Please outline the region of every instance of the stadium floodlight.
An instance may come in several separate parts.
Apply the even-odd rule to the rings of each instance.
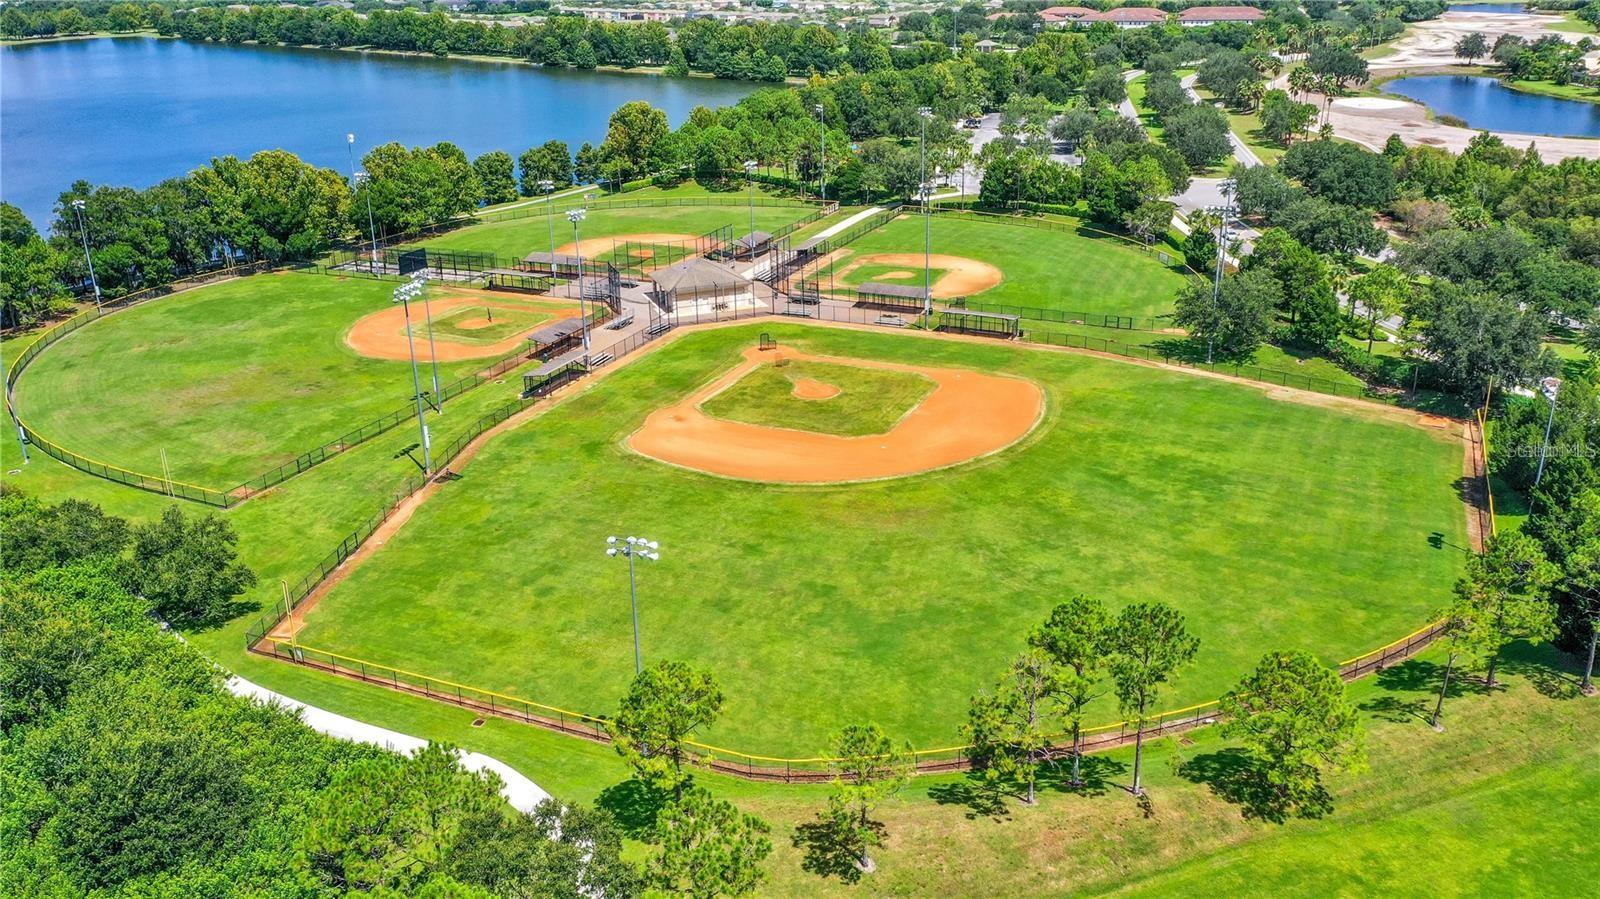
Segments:
[[[586,218],[586,207],[566,210],[566,216],[572,224],[574,235],[574,250],[577,260],[577,281],[582,341],[585,354],[585,365],[590,347],[589,318],[585,304],[583,285],[583,257],[578,224]],[[554,256],[552,256],[552,273],[555,266]]]
[[[87,236],[85,211],[86,203],[84,199],[78,198],[70,201],[79,225],[89,275],[95,299],[97,310],[101,307],[101,292],[94,269]]]
[[[409,313],[409,303],[422,293],[425,287],[425,280],[419,276],[396,288],[393,293],[392,302],[401,303],[404,309],[407,339],[413,377],[414,390],[420,439],[424,457],[424,475],[431,477],[432,471],[430,438],[424,415],[424,404],[414,347],[414,341]]]
[[[820,103],[816,103],[813,108],[819,119],[819,199],[826,201],[826,157],[825,140],[826,136],[825,107]]]
[[[640,647],[640,638],[637,595],[634,560],[636,556],[655,562],[660,560],[659,542],[633,536],[629,536],[619,544],[619,537],[611,536],[606,539],[606,555],[613,558],[626,557],[629,565],[630,597],[632,612],[635,663],[636,675],[642,671],[642,655]]]
[[[1546,377],[1540,381],[1539,393],[1548,401],[1550,408],[1543,440],[1534,485],[1535,489],[1539,486],[1545,466],[1550,437],[1560,389],[1562,383],[1561,379],[1554,377]]]
[[[753,176],[759,164],[754,160],[746,160],[743,165],[747,180],[747,191],[749,208],[751,243],[749,247],[751,260],[755,255],[755,246],[754,235],[756,231],[756,224],[755,209],[753,197]]]
[[[369,235],[372,246],[372,259],[371,270],[376,274],[379,261],[379,251],[375,228],[375,221],[372,208],[371,191],[369,190],[364,193],[369,221]],[[358,188],[371,180],[367,172],[356,170],[353,152],[355,138],[355,133],[347,133],[347,146],[354,187]]]
[[[554,272],[556,246],[554,242],[553,213],[553,192],[556,184],[550,179],[540,179],[537,184],[538,189],[546,195],[547,223],[549,236],[552,275]]]
[[[919,191],[924,221],[924,292],[923,313],[925,329],[931,326],[931,216],[930,205],[931,195],[930,184],[927,174],[926,149],[927,124],[932,118],[931,107],[919,107],[917,111],[921,125],[921,135],[919,147],[920,167]]]
[[[1224,268],[1230,220],[1239,211],[1231,205],[1205,206],[1206,212],[1217,216],[1219,232],[1217,243],[1217,256],[1212,295],[1212,321],[1208,330],[1207,353],[1206,364],[1213,364],[1214,333],[1217,326],[1216,317]],[[1231,179],[1222,182],[1224,193],[1231,193]]]

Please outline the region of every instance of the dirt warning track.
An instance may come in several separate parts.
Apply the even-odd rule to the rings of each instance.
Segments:
[[[963,369],[916,366],[861,359],[806,355],[785,348],[763,351],[752,347],[744,352],[741,364],[676,404],[656,410],[625,442],[633,451],[662,462],[728,478],[788,484],[828,484],[902,477],[963,463],[1006,449],[1030,433],[1042,418],[1045,406],[1043,389],[1031,381]],[[822,361],[836,364],[915,373],[933,380],[937,387],[889,432],[877,435],[850,437],[727,421],[707,416],[698,406],[757,368],[781,358]]]

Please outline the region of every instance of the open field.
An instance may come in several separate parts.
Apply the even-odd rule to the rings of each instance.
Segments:
[[[638,234],[670,233],[697,236],[730,225],[736,238],[750,231],[750,208],[742,202],[747,196],[742,190],[713,195],[699,190],[648,188],[624,194],[598,196],[578,228],[587,252],[591,240]],[[582,199],[569,198],[556,204],[548,216],[542,205],[530,207],[526,217],[479,223],[414,242],[432,249],[465,250],[496,253],[504,264],[522,258],[532,251],[550,251],[552,223],[557,251],[573,242],[573,228],[564,211],[583,205]],[[771,231],[811,214],[815,207],[796,203],[789,206],[754,206],[756,229]],[[674,202],[691,203],[712,196],[719,205],[667,205]],[[659,205],[626,206],[610,205],[637,202]],[[757,200],[768,195],[757,189]]]
[[[994,219],[963,218],[947,214],[933,216],[932,253],[945,256],[962,257],[997,268],[1002,280],[996,286],[966,295],[972,302],[1009,304],[1075,312],[1152,316],[1169,314],[1183,275],[1132,243],[1086,231],[1072,232],[1044,230]],[[908,214],[862,236],[847,247],[847,251],[817,277],[826,291],[831,273],[838,285],[852,287],[892,270],[909,270],[905,263],[860,265],[861,259],[883,254],[916,255],[915,277],[894,281],[920,287],[924,224],[920,216]],[[935,279],[935,297],[943,292]],[[935,268],[946,267],[936,259]]]
[[[276,274],[247,277],[159,299],[96,321],[47,350],[28,369],[17,384],[18,404],[26,421],[75,452],[124,468],[160,474],[164,449],[172,478],[225,489],[405,404],[412,393],[409,362],[366,358],[347,345],[346,332],[366,315],[391,309],[392,283],[304,274]],[[440,363],[441,380],[454,380],[483,366],[481,361]],[[505,306],[505,297],[492,294],[485,299]],[[394,338],[403,344],[403,323]]]
[[[1335,662],[1413,630],[1444,600],[1461,564],[1466,519],[1456,493],[1463,452],[1455,433],[1413,427],[1381,409],[1328,408],[1223,381],[1066,353],[768,324],[687,334],[486,446],[472,465],[324,599],[299,637],[310,645],[592,713],[608,712],[632,672],[625,574],[599,551],[608,534],[639,533],[662,542],[663,561],[639,572],[645,657],[687,659],[716,671],[730,697],[725,718],[705,740],[753,752],[809,756],[844,722],[873,719],[922,746],[952,745],[969,695],[988,684],[1055,600],[1080,590],[1120,604],[1157,598],[1185,609],[1202,642],[1201,660],[1164,703],[1170,707],[1217,696],[1267,647],[1306,647]],[[732,365],[762,329],[809,353],[974,369],[1030,379],[1047,391],[1046,419],[1025,442],[979,462],[909,479],[842,487],[753,486],[680,470],[633,455],[621,443],[653,409],[675,402]],[[1094,717],[1115,720],[1109,701]]]

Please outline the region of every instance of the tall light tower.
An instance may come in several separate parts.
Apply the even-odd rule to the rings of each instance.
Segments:
[[[85,212],[86,206],[85,200],[80,198],[70,201],[79,225],[87,265],[96,303],[97,309],[101,308],[101,292],[94,269],[87,236]]]
[[[372,246],[372,264],[371,269],[376,275],[379,262],[379,251],[371,199],[371,193],[370,188],[365,194],[365,198],[369,221],[369,235]],[[353,147],[355,140],[355,133],[347,133],[347,144],[352,172],[352,179],[356,188],[370,181],[370,178],[366,172],[355,169],[355,162],[353,154]]]
[[[553,226],[553,192],[555,185],[552,179],[541,179],[538,183],[538,188],[546,195],[547,221],[549,236],[552,271],[554,271],[554,260],[556,247]]]
[[[574,246],[577,259],[577,279],[583,349],[587,355],[590,347],[589,322],[585,302],[583,287],[583,260],[579,224],[586,216],[586,208],[567,209],[566,216],[572,224],[574,233]]]
[[[925,328],[931,326],[931,212],[930,205],[932,186],[927,177],[926,150],[927,126],[933,115],[930,107],[919,107],[918,112],[921,126],[920,153],[920,176],[919,191],[924,221],[924,323]]]
[[[642,655],[640,647],[640,636],[634,560],[636,556],[644,558],[654,562],[660,559],[658,542],[631,536],[620,542],[618,537],[612,536],[607,538],[606,556],[614,558],[626,557],[629,564],[630,596],[632,611],[634,647],[636,675],[642,672]]]
[[[1559,392],[1562,383],[1559,378],[1547,377],[1540,382],[1539,392],[1547,399],[1550,407],[1534,483],[1534,489],[1539,486],[1545,469],[1547,453],[1556,410]]]
[[[754,234],[756,230],[756,220],[753,196],[753,177],[758,164],[753,160],[746,160],[743,165],[747,178],[747,194],[749,206],[750,230],[752,237],[752,242],[749,248],[752,260],[755,254]]]
[[[1208,333],[1207,355],[1206,364],[1213,364],[1214,336],[1216,325],[1216,314],[1220,298],[1220,287],[1223,275],[1230,218],[1238,211],[1232,205],[1206,206],[1206,211],[1217,216],[1219,229],[1216,266],[1214,276],[1212,303],[1213,321]]]
[[[430,438],[424,415],[424,404],[415,354],[413,337],[409,315],[409,302],[422,292],[425,286],[424,279],[417,277],[394,289],[392,301],[401,303],[405,312],[406,331],[412,371],[419,432],[424,458],[424,470],[426,475],[431,477],[432,473]]]
[[[826,157],[825,140],[826,136],[825,111],[823,104],[817,103],[813,107],[819,119],[819,199],[826,201]]]

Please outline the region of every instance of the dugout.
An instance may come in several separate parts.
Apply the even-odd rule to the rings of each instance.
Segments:
[[[544,251],[528,253],[523,259],[521,269],[528,273],[553,277],[577,278],[582,270],[582,258],[571,254],[557,254]]]
[[[574,349],[582,346],[582,338],[583,326],[581,317],[562,320],[533,332],[528,337],[531,355],[546,362]]]
[[[527,293],[546,293],[554,286],[554,279],[546,275],[539,275],[516,269],[491,269],[486,272],[485,288],[493,290]]]
[[[731,242],[727,249],[736,258],[754,259],[758,255],[767,251],[771,246],[773,235],[763,231],[753,231]]]
[[[882,309],[898,312],[921,313],[925,306],[926,295],[923,287],[871,281],[861,284],[856,290],[857,295],[856,306]]]
[[[1020,335],[1020,316],[1007,314],[956,309],[939,311],[935,330],[995,337],[1003,339],[1017,339]]]

